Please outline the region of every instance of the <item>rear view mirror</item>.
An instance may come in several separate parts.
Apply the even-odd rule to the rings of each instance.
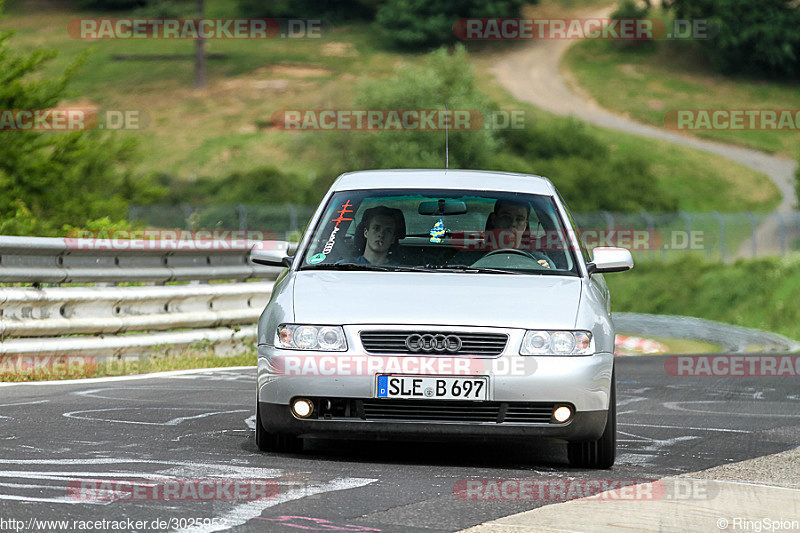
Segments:
[[[418,213],[421,215],[455,215],[467,213],[467,207],[465,202],[461,201],[445,200],[442,199],[437,201],[427,201],[419,203]]]
[[[633,268],[633,259],[630,251],[624,248],[608,247],[597,247],[592,251],[593,261],[587,265],[589,274],[598,273],[608,273],[625,271]]]

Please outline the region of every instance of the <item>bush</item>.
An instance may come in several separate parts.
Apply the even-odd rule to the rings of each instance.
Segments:
[[[221,179],[217,178],[203,177],[191,181],[185,180],[178,180],[168,175],[157,176],[158,183],[169,191],[158,201],[174,204],[186,203],[192,205],[226,205],[242,203],[247,204],[278,204],[289,203],[302,205],[313,201],[309,196],[308,187],[303,179],[298,176],[283,173],[274,167],[260,167],[248,171],[232,173]]]
[[[526,165],[519,165],[519,159],[512,161],[511,167],[495,167],[499,170],[519,171],[543,175],[552,179],[571,208],[576,211],[634,211],[647,210],[665,212],[677,209],[677,199],[662,189],[646,162],[634,156],[622,156],[610,153],[609,148],[588,132],[583,124],[573,119],[557,119],[556,123],[538,124],[534,127],[521,130],[503,130],[502,137],[504,147],[517,157],[525,160]]]
[[[149,0],[80,0],[79,5],[80,9],[106,11],[116,11],[132,9],[146,5]]]
[[[643,19],[649,16],[650,12],[650,7],[647,3],[640,7],[634,0],[624,0],[612,14],[610,18],[616,20],[626,20]],[[653,46],[653,41],[640,39],[633,40],[627,39],[621,39],[619,40],[611,41],[611,44],[622,50],[639,50],[643,48]]]
[[[513,152],[529,159],[537,160],[564,157],[576,157],[586,159],[604,158],[608,153],[608,148],[589,133],[579,121],[570,118],[558,121],[555,125],[549,124],[545,126],[538,125],[531,128],[502,130],[501,136],[505,147]]]
[[[463,46],[457,46],[453,54],[443,48],[428,55],[421,66],[401,66],[392,79],[362,81],[358,87],[356,108],[393,110],[412,109],[443,109],[446,103],[451,110],[478,110],[484,112],[496,109],[496,105],[475,88],[473,71]],[[373,132],[342,133],[333,139],[334,148],[344,154],[345,166],[349,168],[445,168],[445,131],[402,130]],[[450,168],[485,168],[498,146],[497,134],[488,128],[468,131],[449,131]]]
[[[262,0],[238,0],[238,11],[243,16],[253,18],[264,18],[268,17],[285,18],[293,18],[330,19],[335,21],[356,20],[372,20],[378,0],[277,0],[266,2]]]
[[[798,205],[800,205],[800,159],[797,160],[799,164],[796,170],[795,175],[795,186],[796,196],[798,201]]]
[[[756,2],[749,0],[675,0],[674,7],[677,16],[686,19],[710,19],[711,23],[717,26],[716,37],[701,41],[714,65],[724,73],[754,75],[774,78],[797,79],[800,75],[800,5],[794,0],[760,0]]]
[[[410,49],[425,49],[456,42],[453,26],[459,18],[493,18],[498,17],[519,18],[522,5],[535,3],[539,0],[386,0],[377,8],[376,23],[390,43],[399,48]]]

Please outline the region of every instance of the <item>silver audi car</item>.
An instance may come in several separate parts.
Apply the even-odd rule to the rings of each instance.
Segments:
[[[544,177],[499,172],[452,170],[381,170],[346,173],[337,179],[326,194],[292,256],[287,242],[252,250],[251,259],[256,263],[284,267],[258,325],[258,358],[256,444],[264,451],[298,451],[304,438],[461,439],[548,439],[566,442],[571,465],[605,469],[614,464],[616,443],[614,328],[610,315],[608,290],[602,274],[632,269],[631,251],[619,248],[596,248],[588,254],[567,207],[552,183]]]

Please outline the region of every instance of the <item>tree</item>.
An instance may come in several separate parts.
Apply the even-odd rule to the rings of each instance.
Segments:
[[[460,18],[519,18],[522,5],[535,3],[539,0],[385,0],[377,9],[376,22],[390,42],[399,48],[425,49],[456,42],[457,38],[452,27]]]
[[[674,0],[673,7],[678,17],[686,19],[707,19],[717,28],[716,37],[701,41],[714,65],[724,73],[733,74],[737,73],[775,78],[796,79],[800,74],[800,4],[795,0],[760,0],[756,2],[749,0]]]
[[[51,235],[59,234],[65,225],[83,225],[92,220],[108,216],[115,221],[124,220],[129,200],[145,198],[152,191],[145,183],[135,178],[129,167],[136,144],[130,139],[119,139],[98,130],[68,132],[26,131],[0,131],[0,230],[4,233]],[[0,30],[0,110],[47,110],[58,106],[68,82],[76,73],[80,63],[73,64],[59,77],[50,80],[41,73],[42,66],[57,53],[51,50],[38,50],[25,54],[13,50],[8,43],[13,33]]]

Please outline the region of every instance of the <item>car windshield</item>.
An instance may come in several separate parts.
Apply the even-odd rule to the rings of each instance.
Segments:
[[[366,191],[343,191],[333,194],[313,232],[309,246],[301,258],[300,269],[360,270],[437,272],[458,272],[506,274],[579,275],[574,255],[569,244],[565,227],[552,196],[486,191],[428,190],[419,191],[397,190],[370,190]]]

